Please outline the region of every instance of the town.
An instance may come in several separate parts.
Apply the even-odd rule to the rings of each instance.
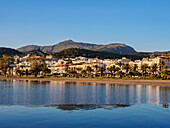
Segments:
[[[21,57],[16,55],[17,56],[10,57],[12,56],[3,55],[0,59],[0,75],[6,76],[35,77],[55,76],[60,77],[77,77],[75,78],[84,77],[88,77],[94,78],[92,77],[114,78],[153,78],[170,79],[170,56],[168,52],[164,52],[161,56],[156,57],[152,56],[149,58],[144,58],[141,60],[135,60],[133,61],[129,59],[124,57],[120,59],[99,59],[98,57],[94,58],[88,58],[80,56],[81,57],[55,59],[52,55],[44,55],[40,56],[33,54],[28,54],[24,56]]]

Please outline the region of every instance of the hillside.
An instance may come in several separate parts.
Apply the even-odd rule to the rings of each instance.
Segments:
[[[93,51],[85,49],[73,48],[68,48],[70,49],[66,49],[56,53],[51,54],[56,58],[60,58],[65,57],[63,58],[72,57],[77,57],[81,56],[91,58],[97,58],[95,57],[104,58],[108,58],[113,59],[114,57],[117,58],[121,58],[121,55],[116,53],[105,52],[99,51]]]
[[[59,52],[65,49],[71,48],[75,48],[86,49],[96,51],[103,51],[115,53],[122,54],[132,54],[137,52],[133,49],[133,48],[129,46],[124,44],[120,44],[118,43],[112,44],[113,43],[106,45],[99,45],[87,43],[75,42],[71,40],[68,40],[61,42],[55,45],[49,46],[43,46],[33,45],[29,45],[16,49],[21,52],[25,52],[40,48],[40,50],[41,50],[45,53],[54,53]]]
[[[132,60],[137,59],[142,59],[144,57],[149,57],[149,55],[147,54],[141,54],[143,53],[137,54],[137,53],[130,55],[123,55],[115,53],[108,52],[102,51],[94,51],[85,49],[73,48],[68,48],[70,49],[66,49],[56,53],[51,54],[54,56],[52,57],[59,58],[65,57],[63,58],[72,57],[77,57],[81,56],[90,58],[94,58],[96,57],[106,59],[113,59],[125,57],[132,59]]]
[[[39,56],[46,55],[48,55],[42,51],[38,48],[39,49],[35,49],[27,52],[23,52],[23,55],[29,54],[33,55],[31,54],[35,54]]]
[[[3,55],[10,55],[8,56],[17,55],[21,55],[22,53],[14,49],[2,47],[0,47],[0,57]]]
[[[104,51],[94,51],[85,49],[75,48],[67,48],[69,49],[65,49],[59,52],[53,53],[52,54],[55,58],[70,57],[76,57],[81,56],[90,58],[94,58],[97,57],[107,59],[120,58],[125,57],[129,58],[133,60],[138,59],[140,59],[152,56],[153,54],[156,58],[156,56],[161,56],[163,52],[138,52],[131,54],[122,55],[117,53],[108,52]],[[4,55],[3,54],[12,56],[13,55],[19,55],[23,56],[27,54],[32,54],[41,55],[39,56],[43,55],[47,55],[47,53],[45,53],[38,48],[39,49],[35,49],[27,52],[20,52],[14,49],[2,47],[0,47],[0,56]]]

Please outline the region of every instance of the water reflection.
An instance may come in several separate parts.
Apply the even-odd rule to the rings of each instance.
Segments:
[[[68,111],[73,110],[90,110],[102,108],[104,109],[111,110],[118,108],[128,107],[131,105],[116,104],[111,105],[113,104],[106,105],[108,104],[101,105],[93,104],[85,104],[87,105],[81,104],[83,105],[79,104],[61,104],[57,105],[48,105],[44,107],[56,107],[57,109],[66,110],[70,110]]]
[[[12,81],[0,81],[0,105],[33,105],[55,106],[59,109],[65,110],[94,109],[102,107],[102,108],[109,109],[121,107],[127,107],[131,105],[138,104],[153,104],[157,105],[161,104],[163,108],[164,107],[168,109],[170,101],[170,87],[159,86],[139,85],[132,85],[108,84],[95,83],[73,82],[51,81]]]

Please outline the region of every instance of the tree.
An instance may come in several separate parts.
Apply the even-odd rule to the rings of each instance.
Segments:
[[[100,67],[99,69],[100,73],[101,78],[103,75],[103,73],[106,69],[104,67]]]
[[[69,57],[68,60],[68,64],[72,64],[72,61]]]
[[[113,66],[107,68],[107,69],[110,73],[112,78],[113,74],[113,70],[112,67]]]
[[[69,69],[69,63],[66,63],[65,66],[65,71],[66,73]]]
[[[50,72],[46,63],[42,63],[41,65],[41,69],[44,75],[45,73],[45,76],[47,72],[48,74]]]
[[[116,71],[120,70],[120,68],[119,68],[114,65],[112,67],[113,72],[113,76],[115,76]]]
[[[165,78],[170,77],[170,69],[163,69],[161,72],[164,77]]]
[[[23,76],[24,72],[23,68],[25,67],[23,65],[19,66],[21,67],[20,72],[21,70],[20,76]]]
[[[26,76],[30,75],[29,74],[28,70],[27,68],[25,72]]]
[[[117,73],[118,76],[121,77],[122,77],[124,73],[120,70],[118,70]]]
[[[170,54],[167,52],[165,52],[161,55],[165,58],[165,64],[167,67],[167,60],[170,56]]]
[[[134,64],[133,69],[134,72],[136,72],[138,68],[138,65],[136,64]]]
[[[32,65],[30,71],[31,69],[31,71],[35,76],[36,78],[38,74],[41,70],[42,70],[41,65],[38,61],[34,61]]]
[[[85,76],[86,72],[86,70],[82,70],[81,73],[83,77]]]
[[[165,64],[165,62],[161,60],[159,64],[160,66],[160,71],[162,71],[163,67]]]
[[[149,66],[146,64],[144,64],[141,66],[142,76],[143,77],[147,70]]]
[[[154,76],[156,72],[158,67],[156,63],[151,66],[151,71]]]
[[[44,72],[48,70],[48,69],[43,57],[37,57],[36,55],[32,55],[29,59],[30,64],[31,62],[31,69],[30,70],[34,75],[36,78],[37,76],[40,71],[43,71]]]
[[[130,68],[129,64],[125,64],[124,67],[125,70],[126,68],[126,72],[127,74]]]
[[[98,65],[94,65],[95,70],[96,72],[96,76],[97,74],[97,73],[99,66]]]
[[[115,65],[111,66],[107,69],[111,74],[111,78],[113,76],[115,76],[115,72],[118,70]]]
[[[164,57],[169,58],[169,56],[170,56],[168,52],[165,52],[161,55]]]
[[[93,71],[91,67],[89,66],[87,66],[86,69],[87,73],[88,71],[88,75],[89,77],[92,71]]]
[[[130,77],[134,76],[134,72],[130,71],[129,73]]]
[[[18,68],[16,68],[16,74],[20,76],[22,76],[22,71]]]
[[[70,77],[70,75],[74,77],[77,73],[75,70],[68,70],[67,72],[69,75]]]
[[[134,76],[135,74],[135,77],[138,73],[137,68],[138,70],[138,66],[139,65],[135,64],[131,67],[131,73],[132,71]]]
[[[121,68],[123,64],[120,60],[118,63],[117,61],[117,65]]]
[[[12,57],[5,55],[3,55],[1,59],[0,57],[0,69],[6,77],[7,73],[8,69],[10,73],[10,70],[14,62],[14,59]]]

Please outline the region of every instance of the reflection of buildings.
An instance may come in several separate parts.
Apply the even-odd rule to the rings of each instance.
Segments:
[[[84,105],[88,104],[105,105],[122,105],[145,104],[162,104],[163,107],[167,108],[170,101],[170,87],[153,86],[137,85],[129,85],[109,84],[93,83],[73,82],[51,81],[50,82],[46,81],[36,81],[32,82],[28,81],[23,82],[21,81],[1,81],[0,90],[0,104],[7,105],[54,105],[75,104]]]

